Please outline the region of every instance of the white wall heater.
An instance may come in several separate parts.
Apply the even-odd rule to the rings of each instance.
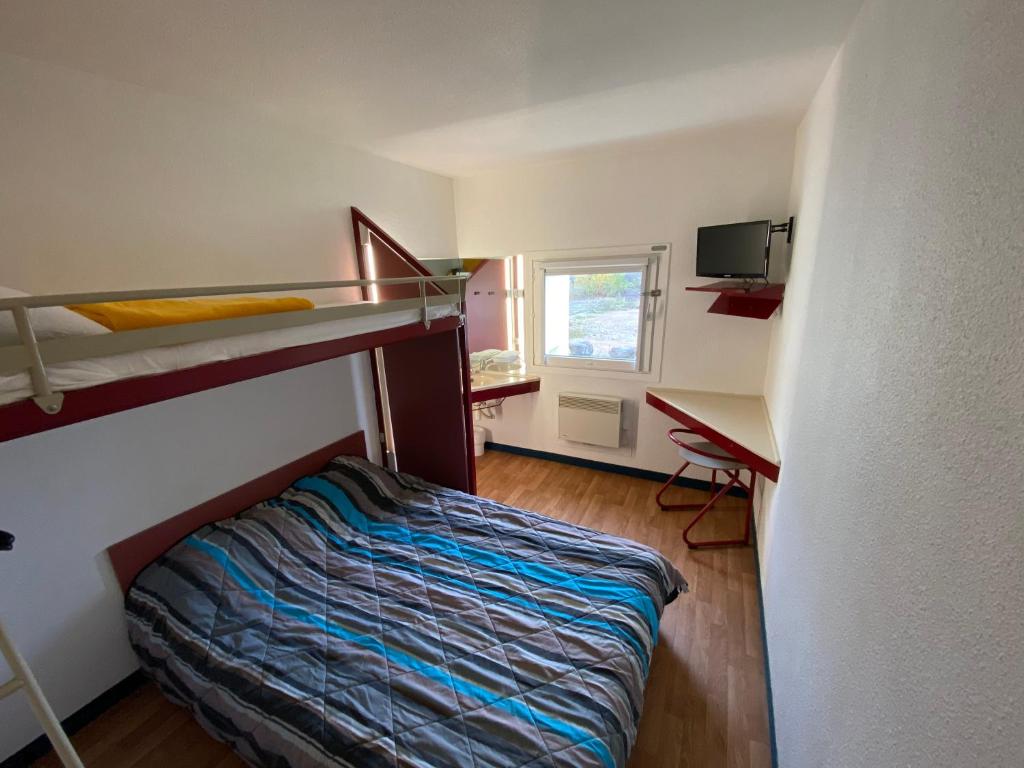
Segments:
[[[616,448],[620,446],[620,436],[622,412],[622,398],[582,393],[560,392],[558,400],[558,437],[571,441]]]

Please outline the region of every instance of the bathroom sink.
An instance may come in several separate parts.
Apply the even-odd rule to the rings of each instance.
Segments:
[[[519,384],[529,384],[533,382],[539,382],[539,376],[528,376],[521,373],[513,373],[484,370],[473,372],[471,376],[471,389],[473,393],[483,392],[492,389],[507,387]]]
[[[518,374],[493,371],[478,371],[471,374],[471,383],[474,390],[486,387],[502,386],[522,380],[522,376]]]

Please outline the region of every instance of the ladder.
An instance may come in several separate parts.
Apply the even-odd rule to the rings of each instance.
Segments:
[[[66,768],[85,768],[43,693],[26,661],[15,647],[3,624],[0,619],[0,651],[13,673],[13,677],[0,685],[0,701],[20,690],[24,691],[35,716],[43,728],[57,754]],[[0,530],[0,550],[8,550],[12,548],[13,536]]]

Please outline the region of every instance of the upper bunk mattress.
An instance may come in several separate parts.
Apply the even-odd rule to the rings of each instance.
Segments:
[[[152,375],[235,359],[281,349],[337,339],[393,328],[422,321],[422,310],[409,309],[377,314],[332,320],[301,326],[239,335],[210,340],[156,347],[141,351],[46,365],[46,370],[52,390],[59,392],[71,391],[120,380]],[[28,371],[9,374],[0,373],[0,405],[32,397],[33,391]],[[456,305],[431,306],[428,315],[431,320],[456,315],[460,312]]]
[[[205,729],[257,766],[623,766],[635,738],[647,675],[663,609],[687,584],[665,557],[643,545],[441,487],[350,457],[339,457],[320,474],[301,479],[279,497],[188,536],[141,573],[125,598],[130,638],[142,664],[169,697],[189,708]]]

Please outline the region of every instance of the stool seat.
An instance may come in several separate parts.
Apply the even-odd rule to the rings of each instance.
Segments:
[[[710,442],[700,442],[689,443],[689,447],[679,447],[679,455],[685,460],[695,465],[712,469],[731,470],[746,469],[746,465],[739,461],[718,446]],[[713,456],[705,455],[706,454],[713,454]]]

